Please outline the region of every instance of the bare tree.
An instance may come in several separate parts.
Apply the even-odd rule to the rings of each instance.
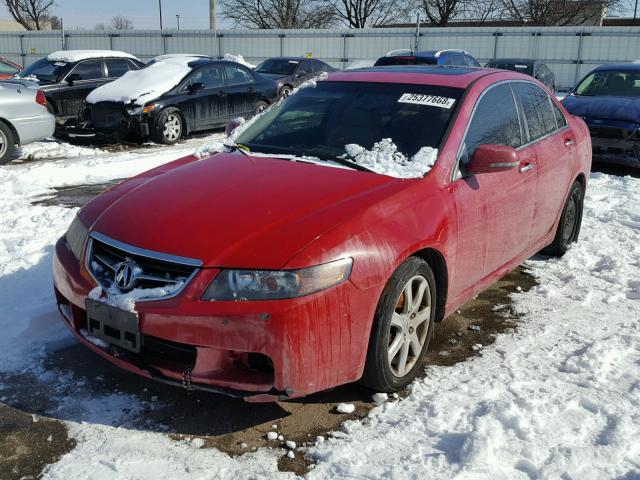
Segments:
[[[93,29],[97,31],[103,31],[107,30],[107,25],[103,23],[99,23],[95,25]]]
[[[600,20],[607,8],[615,8],[621,0],[605,0],[601,1],[587,0],[502,0],[505,11],[511,17],[525,24],[536,25],[556,25],[560,26],[571,25],[578,25]]]
[[[53,30],[62,30],[63,28],[63,23],[62,18],[61,18],[57,16],[51,16],[49,20],[50,28]]]
[[[116,30],[131,30],[134,28],[133,23],[130,19],[122,15],[117,15],[119,16],[114,16],[111,20],[111,26]]]
[[[300,29],[311,28],[323,28],[329,26],[334,20],[334,12],[327,4],[325,0],[219,0],[222,10],[221,15],[239,25],[248,28],[271,29],[283,29],[296,28]]]
[[[8,10],[14,19],[27,30],[42,30],[48,27],[50,16],[50,10],[54,3],[54,0],[3,0]]]
[[[408,17],[411,9],[410,3],[402,0],[327,0],[327,6],[331,8],[336,19],[350,28],[359,28],[380,26],[392,22],[397,22]]]
[[[427,19],[434,25],[443,27],[459,13],[463,6],[463,0],[422,0],[422,7]]]

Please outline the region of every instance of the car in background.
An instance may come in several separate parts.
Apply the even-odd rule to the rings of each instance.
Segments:
[[[237,143],[205,155],[191,155],[142,174],[115,186],[80,209],[65,235],[56,243],[53,268],[56,302],[65,324],[81,343],[119,367],[168,384],[262,401],[290,399],[358,380],[380,393],[403,388],[422,373],[434,325],[542,248],[547,255],[561,256],[578,237],[592,149],[584,121],[568,114],[544,86],[532,78],[512,72],[464,67],[402,66],[330,73],[328,78],[285,98],[231,138]]]
[[[0,166],[11,160],[15,145],[24,145],[37,141],[43,140],[53,135],[55,127],[55,117],[47,110],[47,101],[43,91],[36,88],[31,88],[16,82],[0,82]]]
[[[335,71],[333,67],[322,61],[317,59],[311,59],[300,57],[275,57],[266,59],[255,67],[255,71],[266,77],[270,78],[277,83],[279,97],[286,97],[296,87],[308,80],[324,73]]]
[[[546,64],[538,60],[524,59],[505,58],[491,60],[486,66],[487,68],[491,68],[515,71],[529,75],[535,78],[542,83],[553,93],[555,93],[556,87],[554,74]]]
[[[33,80],[39,84],[39,88],[45,93],[49,110],[55,115],[58,127],[58,133],[64,133],[62,127],[71,120],[77,119],[86,96],[93,90],[120,77],[126,72],[142,68],[144,64],[132,55],[124,52],[105,50],[69,50],[55,52],[38,60],[19,73],[17,78]]]
[[[24,69],[19,65],[3,57],[0,57],[0,80],[9,79],[13,77],[19,73]]]
[[[66,130],[71,137],[100,138],[115,140],[130,137],[139,140],[151,139],[157,143],[172,144],[184,136],[194,132],[223,127],[232,119],[238,117],[249,117],[263,110],[277,99],[276,83],[239,63],[202,57],[181,56],[167,56],[137,71],[131,71],[119,79],[95,90],[88,96],[79,123]]]
[[[601,65],[585,76],[567,95],[561,102],[570,113],[582,118],[589,128],[592,140],[594,161],[613,163],[640,168],[640,64],[634,63]]]
[[[374,66],[422,65],[448,65],[478,67],[480,66],[476,59],[467,52],[459,49],[449,49],[434,51],[415,51],[408,49],[401,49],[388,52],[385,56],[381,57],[375,62]]]

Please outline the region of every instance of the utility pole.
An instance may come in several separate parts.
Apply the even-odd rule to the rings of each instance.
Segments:
[[[634,13],[633,19],[636,20],[638,4],[638,0],[635,0]]]
[[[163,26],[162,9],[162,0],[158,0],[159,6],[159,14],[160,30],[163,30]]]
[[[215,31],[216,31],[216,0],[209,0],[210,16],[210,30]]]
[[[179,32],[180,28],[180,15],[178,14],[176,14],[177,24],[177,29]]]

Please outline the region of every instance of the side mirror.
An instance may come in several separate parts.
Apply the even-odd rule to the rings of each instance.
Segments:
[[[296,74],[296,77],[299,78],[303,77],[307,75],[307,72],[303,70],[299,70]]]
[[[467,172],[474,175],[486,173],[499,172],[510,170],[519,166],[518,153],[513,147],[501,145],[485,144],[477,147],[469,163],[466,168]]]
[[[66,80],[69,86],[72,86],[74,83],[75,82],[82,79],[81,75],[77,73],[73,73],[66,78]]]
[[[230,137],[236,129],[244,123],[244,119],[242,118],[237,118],[232,120],[227,124],[227,125],[225,129],[225,135],[226,137]]]
[[[197,91],[205,89],[205,87],[204,83],[200,82],[196,82],[194,83],[189,85],[188,87],[188,91],[191,95],[192,94],[196,93]]]

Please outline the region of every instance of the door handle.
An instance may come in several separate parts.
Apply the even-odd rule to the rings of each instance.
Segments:
[[[535,164],[530,162],[525,162],[520,165],[519,170],[520,173],[524,173],[535,168]]]
[[[248,92],[252,92],[256,89],[252,86],[249,86],[248,88]]]
[[[570,137],[566,137],[564,141],[564,145],[568,147],[574,145],[575,143],[574,139]]]
[[[218,96],[222,97],[226,96],[226,92],[222,91],[219,91],[218,94]]]

